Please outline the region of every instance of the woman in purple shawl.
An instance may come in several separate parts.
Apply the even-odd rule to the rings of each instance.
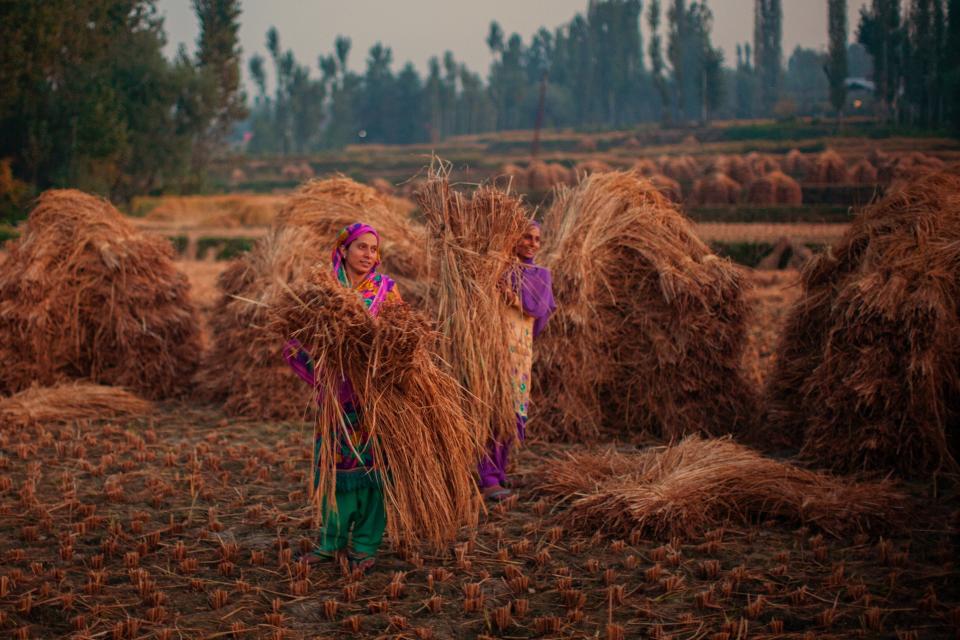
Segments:
[[[528,413],[533,355],[532,342],[544,329],[550,316],[556,308],[552,290],[552,281],[549,269],[535,264],[534,260],[540,248],[541,238],[541,229],[538,223],[532,221],[514,250],[519,264],[503,287],[504,296],[509,308],[511,371],[518,439],[523,440]],[[480,486],[485,497],[492,501],[500,501],[508,497],[511,493],[506,472],[511,441],[502,442],[490,441],[486,455],[479,464]]]

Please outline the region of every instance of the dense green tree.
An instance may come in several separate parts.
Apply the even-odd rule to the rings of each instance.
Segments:
[[[830,85],[830,102],[837,115],[838,120],[842,115],[843,108],[846,102],[847,92],[846,80],[848,75],[847,56],[847,5],[846,0],[828,0],[828,31],[829,41],[828,56],[824,69]]]
[[[755,0],[754,31],[754,65],[757,77],[760,108],[763,114],[769,115],[779,99],[782,74],[782,11],[781,0]]]
[[[900,0],[872,0],[871,6],[861,8],[857,37],[858,42],[863,45],[872,58],[875,93],[883,105],[888,117],[895,118],[897,113],[899,90],[902,76],[903,30],[901,19]]]

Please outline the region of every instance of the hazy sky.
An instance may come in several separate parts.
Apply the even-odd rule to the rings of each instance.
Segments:
[[[243,0],[241,43],[245,55],[244,70],[246,76],[246,58],[256,52],[266,56],[265,33],[271,25],[277,27],[283,50],[292,49],[299,62],[310,67],[313,75],[318,75],[317,56],[332,52],[334,39],[340,33],[353,39],[349,66],[358,72],[364,70],[367,51],[378,40],[392,48],[396,70],[410,60],[423,72],[429,57],[451,49],[458,60],[486,76],[491,59],[485,40],[490,22],[496,19],[508,35],[517,31],[526,42],[539,27],[554,28],[565,23],[588,5],[585,0]],[[797,44],[825,50],[827,38],[827,0],[783,0],[783,30],[785,61]],[[715,18],[713,41],[725,51],[727,63],[733,67],[736,43],[752,41],[754,0],[709,0]],[[198,28],[190,0],[158,0],[157,6],[165,18],[169,55],[173,55],[182,42],[193,52]],[[863,0],[848,0],[850,17],[849,28],[853,39]],[[645,47],[647,40],[645,18],[643,27]]]

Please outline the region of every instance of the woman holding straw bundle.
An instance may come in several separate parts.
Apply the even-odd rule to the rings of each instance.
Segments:
[[[319,546],[304,556],[307,562],[336,559],[345,552],[352,569],[366,573],[374,566],[376,553],[382,541],[387,522],[381,474],[382,461],[375,459],[373,442],[364,426],[362,413],[351,380],[341,375],[338,392],[340,424],[336,430],[338,437],[334,448],[335,476],[335,502],[322,498],[322,516],[323,528]],[[380,237],[376,230],[365,224],[357,222],[343,229],[338,235],[332,256],[333,275],[341,285],[358,293],[367,311],[374,317],[387,305],[403,303],[394,280],[376,270],[380,263]],[[287,342],[283,354],[286,361],[303,380],[316,388],[317,384],[316,372],[313,360],[298,341],[294,339]],[[314,448],[314,491],[319,488],[322,438],[319,428],[316,433]]]
[[[510,370],[516,418],[517,436],[521,441],[525,438],[525,431],[528,414],[533,356],[533,341],[543,330],[556,307],[552,289],[552,277],[549,269],[535,264],[534,260],[541,246],[541,226],[532,220],[515,248],[515,257],[519,263],[501,283],[501,291],[508,306]],[[479,464],[480,487],[485,498],[496,503],[511,496],[510,482],[506,473],[512,440],[506,438],[501,443],[492,438],[488,444],[486,454]]]

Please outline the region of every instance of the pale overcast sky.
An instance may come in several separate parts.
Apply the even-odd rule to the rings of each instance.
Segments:
[[[367,51],[378,40],[392,49],[396,70],[410,60],[423,72],[431,55],[441,56],[446,49],[453,51],[457,59],[485,77],[491,60],[485,41],[490,22],[496,19],[508,35],[517,31],[527,43],[531,35],[542,25],[552,30],[587,8],[586,0],[243,0],[241,39],[245,60],[255,52],[266,57],[265,34],[270,25],[277,27],[283,49],[292,49],[299,62],[310,67],[316,76],[318,55],[332,52],[334,39],[339,33],[352,38],[350,65],[356,71],[364,70]],[[785,62],[797,44],[825,50],[827,39],[827,0],[783,0],[783,38]],[[715,18],[713,41],[724,50],[728,66],[734,66],[736,43],[752,41],[754,0],[709,0]],[[198,29],[190,0],[157,0],[158,11],[164,15],[170,56],[182,42],[193,52]],[[865,0],[848,0],[850,37],[854,40],[859,11]],[[645,17],[643,27],[645,48],[647,41]]]

